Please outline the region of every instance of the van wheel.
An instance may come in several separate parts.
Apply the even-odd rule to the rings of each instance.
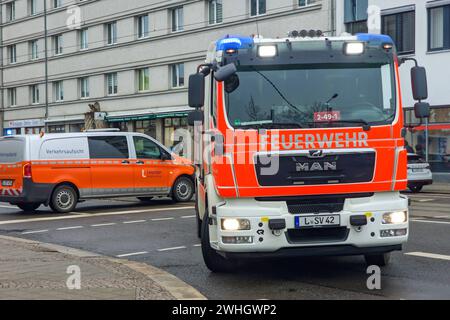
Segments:
[[[187,202],[191,200],[194,194],[194,186],[192,180],[187,177],[179,177],[175,182],[172,189],[172,198],[177,202]]]
[[[419,193],[423,188],[423,186],[421,185],[410,185],[409,188],[412,193]]]
[[[41,205],[40,203],[29,203],[25,204],[19,204],[16,206],[20,207],[18,208],[25,212],[33,212],[37,210]]]
[[[50,202],[50,206],[53,211],[60,213],[66,213],[70,212],[74,210],[77,204],[78,200],[78,196],[76,192],[73,187],[67,185],[63,185],[56,188],[52,195],[51,201]]]
[[[229,273],[235,271],[237,266],[236,262],[227,259],[218,254],[217,251],[212,248],[210,244],[209,227],[209,218],[207,214],[203,218],[202,227],[201,244],[204,261],[208,269],[213,272],[218,273]]]
[[[385,254],[366,255],[365,256],[365,260],[367,265],[376,265],[380,267],[383,267],[388,265],[390,261],[391,254],[389,253],[383,253]]]

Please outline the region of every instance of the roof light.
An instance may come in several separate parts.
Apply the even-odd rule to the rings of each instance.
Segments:
[[[264,58],[275,57],[277,54],[277,46],[273,45],[266,45],[262,46],[259,46],[258,49],[258,55],[260,58]]]
[[[249,48],[253,45],[254,41],[253,38],[247,37],[238,37],[240,36],[233,37],[229,37],[228,35],[228,37],[218,40],[216,44],[216,50],[219,51],[225,51],[231,49],[238,50],[244,48]]]
[[[364,53],[364,43],[362,42],[348,42],[344,44],[344,51],[346,55],[360,55]]]

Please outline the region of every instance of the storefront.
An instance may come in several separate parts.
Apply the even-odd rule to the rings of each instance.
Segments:
[[[15,135],[38,134],[43,131],[44,131],[45,123],[43,119],[29,119],[25,120],[19,120],[7,121],[4,126],[3,135],[8,136]]]
[[[406,122],[414,125],[408,131],[407,140],[417,154],[428,160],[432,168],[433,173],[438,180],[449,182],[450,180],[450,106],[431,107],[431,116],[428,122],[421,125],[419,125],[419,121],[414,117],[414,110],[406,110]],[[428,134],[428,144],[426,138]]]
[[[84,116],[68,116],[61,118],[52,118],[45,121],[47,125],[47,129],[48,133],[71,133],[82,132],[84,128]]]

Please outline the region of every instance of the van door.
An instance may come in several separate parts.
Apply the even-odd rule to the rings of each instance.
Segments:
[[[133,142],[136,154],[136,160],[134,168],[135,182],[135,190],[137,195],[164,195],[168,194],[170,190],[169,181],[169,176],[170,166],[168,162],[162,160],[163,151],[159,145],[150,139],[139,136],[133,136]]]
[[[88,139],[91,162],[92,190],[92,197],[100,197],[123,196],[132,195],[134,192],[134,176],[133,167],[130,160],[130,153],[126,135],[115,135],[113,136],[89,136]]]
[[[0,139],[0,196],[19,196],[23,188],[23,167],[25,159],[25,149],[26,143],[25,138],[17,137],[6,137]]]

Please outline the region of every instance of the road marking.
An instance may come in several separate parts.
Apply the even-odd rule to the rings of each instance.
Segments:
[[[448,215],[444,215],[440,216],[434,216],[434,218],[442,219],[443,218],[450,218],[450,216]]]
[[[137,252],[125,254],[118,255],[115,257],[121,258],[134,256],[148,254],[148,252],[147,251],[143,251],[141,252]]]
[[[450,222],[436,221],[426,220],[422,220],[414,219],[410,221],[415,222],[423,223],[440,224],[445,224],[449,225],[450,223]]]
[[[55,229],[58,231],[70,230],[79,229],[83,228],[83,226],[75,226],[71,227],[66,227]]]
[[[174,218],[172,217],[168,218],[161,218],[153,219],[150,221],[163,221],[174,220]]]
[[[418,200],[418,202],[430,202],[436,200],[434,199],[422,199]]]
[[[94,224],[90,226],[92,227],[103,227],[116,225],[116,223],[104,223],[102,224]]]
[[[48,230],[35,230],[37,231],[33,231],[23,232],[22,235],[32,234],[43,233],[50,231]]]
[[[122,223],[124,224],[131,224],[144,223],[148,221],[146,220],[137,220],[133,221],[126,221]]]
[[[71,219],[89,218],[93,218],[103,216],[108,216],[125,215],[139,213],[161,212],[172,211],[185,210],[195,208],[192,206],[187,206],[185,207],[179,207],[152,209],[143,210],[127,211],[117,212],[97,213],[80,213],[77,215],[66,216],[54,217],[38,218],[30,219],[21,219],[5,221],[1,221],[0,225],[6,225],[24,223],[32,222],[53,221]]]
[[[188,216],[182,216],[181,219],[189,219],[194,218],[197,216],[195,215],[190,215]]]
[[[194,247],[201,247],[201,244],[196,244],[194,245],[192,246]]]
[[[450,261],[450,256],[446,255],[435,254],[431,253],[419,252],[412,252],[408,253],[405,253],[405,255],[421,257],[434,259],[445,260]]]
[[[178,246],[180,247],[176,247],[161,249],[156,250],[159,252],[173,251],[175,250],[186,249],[186,247],[184,246]]]
[[[0,204],[0,208],[13,209],[19,210],[19,208],[15,206],[1,205]]]

